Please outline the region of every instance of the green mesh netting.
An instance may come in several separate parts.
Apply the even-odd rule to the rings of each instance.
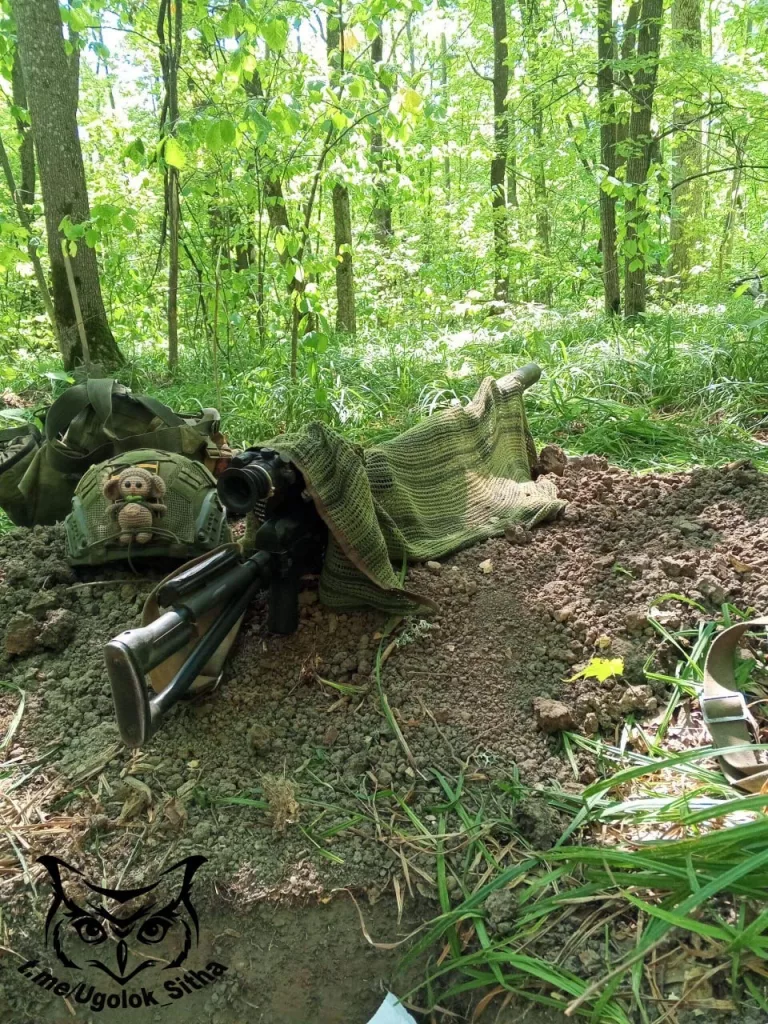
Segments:
[[[267,443],[299,466],[318,510],[329,527],[329,544],[320,581],[320,598],[326,605],[339,611],[369,605],[386,612],[399,613],[432,607],[431,601],[400,586],[398,572],[403,562],[436,558],[504,532],[506,526],[517,522],[531,526],[556,517],[565,506],[549,477],[530,480],[535,453],[525,417],[523,395],[526,381],[517,373],[497,381],[487,377],[469,405],[441,410],[397,438],[365,450],[346,441],[323,424],[313,422],[300,432],[283,435]]]

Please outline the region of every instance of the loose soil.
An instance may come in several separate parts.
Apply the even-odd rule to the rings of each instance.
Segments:
[[[397,793],[417,815],[428,815],[440,792],[431,769],[576,791],[596,777],[588,756],[579,756],[577,779],[554,730],[563,726],[616,740],[626,715],[652,716],[664,700],[664,685],[647,681],[642,668],[661,640],[645,618],[655,598],[674,593],[691,598],[715,615],[724,601],[764,614],[768,605],[768,480],[748,463],[671,475],[631,475],[592,456],[570,461],[558,486],[569,505],[561,521],[526,532],[521,530],[408,572],[408,587],[435,599],[440,611],[430,619],[400,624],[380,680],[411,756],[391,730],[372,671],[386,622],[374,613],[335,615],[320,607],[311,581],[303,593],[300,629],[290,638],[267,635],[262,602],[251,609],[221,687],[212,695],[176,708],[150,745],[135,753],[119,744],[101,652],[104,641],[133,624],[160,569],[142,579],[123,569],[73,570],[64,563],[61,527],[16,531],[0,538],[0,620],[5,637],[0,737],[12,728],[23,689],[24,712],[7,750],[7,786],[17,784],[2,812],[10,844],[1,852],[4,946],[25,959],[39,956],[49,889],[35,858],[49,852],[77,866],[99,884],[147,885],[164,867],[195,853],[208,857],[195,884],[208,942],[215,933],[230,969],[211,997],[200,993],[196,1020],[282,1024],[365,1024],[382,998],[381,984],[390,978],[398,953],[377,951],[363,939],[353,894],[374,939],[390,944],[438,912],[427,863],[405,880],[401,852],[373,819],[355,820],[361,806]],[[8,969],[0,993],[0,1021],[72,1019],[50,1001],[32,1000],[30,984]],[[564,824],[527,800],[516,811],[520,842],[544,849],[556,841]],[[566,680],[595,656],[624,658],[621,681]],[[669,599],[652,612],[671,629],[696,619],[701,613]],[[585,963],[575,955],[564,966],[585,975]],[[539,1024],[560,1018],[534,1012],[524,1019]],[[404,905],[399,925],[395,893]],[[6,951],[6,968],[18,962]]]

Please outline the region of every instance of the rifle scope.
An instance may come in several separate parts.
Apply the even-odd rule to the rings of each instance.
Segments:
[[[297,484],[299,476],[288,460],[270,448],[253,448],[233,457],[229,467],[220,474],[217,483],[217,491],[222,504],[230,511],[238,515],[243,515],[273,498],[282,498],[288,489]]]

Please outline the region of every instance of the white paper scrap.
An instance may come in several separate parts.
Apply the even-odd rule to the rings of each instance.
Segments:
[[[407,1011],[392,993],[388,993],[382,1005],[368,1024],[416,1024],[415,1020]]]

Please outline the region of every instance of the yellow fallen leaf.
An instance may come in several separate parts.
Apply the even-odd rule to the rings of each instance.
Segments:
[[[490,574],[493,570],[493,564],[491,559],[487,559],[482,562],[479,565],[480,570],[485,574]]]
[[[624,669],[624,663],[622,658],[607,659],[598,657],[593,657],[587,665],[580,671],[565,681],[571,682],[581,678],[595,678],[600,682],[604,682],[610,677],[623,675]]]

